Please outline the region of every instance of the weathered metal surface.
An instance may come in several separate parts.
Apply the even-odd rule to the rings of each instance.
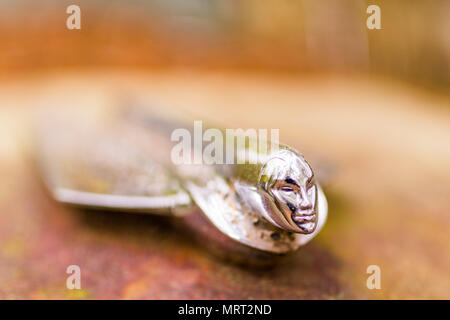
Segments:
[[[450,153],[446,145],[450,139],[448,98],[434,97],[399,86],[386,87],[374,82],[347,80],[331,81],[231,76],[211,77],[207,75],[165,74],[144,77],[121,73],[109,73],[107,78],[97,73],[39,77],[34,79],[9,81],[0,85],[0,99],[5,105],[0,111],[0,278],[0,298],[124,298],[153,299],[200,298],[213,299],[248,298],[312,299],[361,298],[449,298],[449,227]],[[218,122],[223,127],[257,127],[280,128],[282,140],[309,153],[329,159],[336,169],[326,189],[330,208],[329,221],[317,238],[287,259],[271,267],[253,266],[231,260],[225,255],[215,254],[190,231],[179,227],[177,222],[166,217],[81,211],[56,204],[46,193],[27,153],[29,113],[40,106],[54,105],[91,110],[108,107],[117,99],[116,93],[124,81],[134,94],[147,101],[158,101]],[[72,264],[80,265],[82,274],[82,290],[66,290],[66,267]],[[381,267],[381,290],[368,290],[366,268],[373,263]],[[301,139],[314,129],[315,139]],[[283,117],[283,110],[289,110],[290,117]],[[378,94],[367,101],[375,89]],[[257,111],[260,117],[248,118]]]

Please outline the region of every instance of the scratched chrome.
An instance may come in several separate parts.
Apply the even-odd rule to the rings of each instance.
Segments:
[[[174,165],[170,159],[170,151],[174,144],[169,140],[172,129],[184,127],[177,123],[145,111],[132,112],[120,113],[111,120],[82,126],[72,117],[68,120],[41,121],[38,131],[37,147],[38,161],[45,181],[55,199],[63,203],[90,208],[99,208],[129,212],[139,212],[182,216],[189,215],[197,207],[218,230],[230,238],[250,247],[272,253],[285,253],[294,251],[312,239],[322,228],[326,220],[328,211],[326,198],[309,164],[299,152],[285,145],[271,146],[262,150],[250,150],[247,143],[243,150],[237,150],[235,157],[257,153],[256,162],[245,159],[232,165]]]

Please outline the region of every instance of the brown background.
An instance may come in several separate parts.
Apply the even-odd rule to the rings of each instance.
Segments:
[[[450,171],[449,80],[448,3],[444,1],[380,1],[383,30],[367,31],[364,20],[367,1],[344,1],[342,5],[316,5],[311,1],[300,1],[298,7],[287,1],[213,1],[208,5],[200,1],[171,1],[164,5],[157,1],[79,1],[82,11],[82,31],[65,30],[65,7],[71,3],[62,1],[22,2],[4,1],[0,7],[0,105],[0,298],[154,298],[282,298],[286,299],[317,298],[329,299],[354,298],[450,298],[450,218],[449,211]],[[325,162],[330,173],[325,189],[329,199],[329,221],[317,238],[290,258],[269,270],[239,265],[211,254],[188,234],[164,218],[81,211],[65,208],[53,202],[42,187],[30,156],[33,133],[30,125],[35,114],[48,107],[92,110],[113,108],[122,102],[124,96],[146,103],[155,104],[225,127],[280,128],[281,140],[301,150],[316,168]],[[82,290],[67,291],[65,269],[72,264],[80,265],[82,272]],[[381,290],[368,290],[366,269],[371,263],[381,267]]]

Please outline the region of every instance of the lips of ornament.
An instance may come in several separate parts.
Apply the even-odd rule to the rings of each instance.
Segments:
[[[317,216],[315,210],[311,209],[313,210],[306,210],[302,211],[302,210],[297,211],[292,214],[292,218],[295,224],[301,229],[302,229],[305,234],[313,233],[315,229],[317,224],[316,222],[317,220]]]
[[[297,224],[301,224],[315,222],[316,220],[316,214],[315,210],[297,210],[292,214],[292,218]]]

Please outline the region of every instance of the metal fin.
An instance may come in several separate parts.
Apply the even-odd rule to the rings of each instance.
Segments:
[[[75,125],[53,117],[51,122],[41,123],[37,132],[37,151],[38,161],[46,183],[56,200],[68,204],[92,208],[114,209],[124,211],[139,211],[153,213],[165,213],[170,214],[172,208],[191,204],[191,200],[187,192],[183,190],[177,178],[171,174],[169,169],[155,160],[157,153],[164,152],[165,148],[158,145],[158,141],[151,139],[136,130],[125,125],[116,123],[105,126],[89,124],[84,126],[74,120]]]

